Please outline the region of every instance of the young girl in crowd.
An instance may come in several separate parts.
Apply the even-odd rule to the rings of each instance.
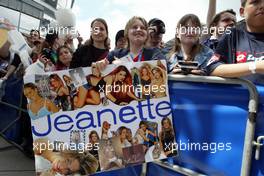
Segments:
[[[64,70],[69,69],[71,61],[72,61],[72,53],[71,49],[68,46],[64,45],[65,46],[60,46],[57,51],[58,56],[58,60],[56,66],[56,70]]]
[[[91,66],[92,62],[95,62],[104,59],[107,55],[109,51],[108,38],[108,28],[107,24],[105,20],[100,18],[96,18],[98,19],[93,20],[91,24],[91,32],[90,39],[84,45],[77,49],[73,56],[73,57],[70,68],[84,67]]]
[[[169,73],[184,73],[184,71],[179,63],[179,61],[185,62],[186,63],[195,61],[199,63],[198,64],[197,68],[191,70],[187,73],[202,75],[206,75],[206,68],[207,62],[211,57],[213,55],[213,51],[209,48],[200,44],[199,41],[201,28],[201,24],[199,19],[196,15],[192,14],[187,14],[180,19],[177,25],[175,39],[173,48],[168,55],[169,56],[168,65]]]

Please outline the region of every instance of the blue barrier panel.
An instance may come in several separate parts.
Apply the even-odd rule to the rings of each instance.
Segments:
[[[209,175],[240,175],[243,149],[248,107],[249,95],[247,90],[241,86],[197,83],[187,83],[170,81],[170,93],[173,112],[174,120],[173,120],[178,144],[183,146],[178,160],[174,161],[184,167],[190,167],[190,162],[193,167],[192,169],[200,169]],[[260,104],[260,112],[257,121],[257,131],[262,131],[263,136],[263,114],[264,108]],[[259,160],[258,164],[253,164],[250,175],[256,175],[264,166],[263,161]],[[206,146],[202,143],[210,144],[209,149],[211,144],[211,150],[202,150],[197,149],[198,143],[201,146]],[[185,161],[187,157],[189,164],[182,164],[181,161]],[[263,95],[259,100],[263,102]],[[260,94],[264,95],[262,90]],[[261,125],[262,130],[259,129]],[[262,160],[263,158],[263,151],[262,153]]]
[[[174,119],[173,119],[178,145],[189,144],[189,146],[185,146],[179,151],[179,155],[173,162],[183,168],[188,168],[202,174],[209,175],[240,175],[245,134],[248,111],[249,94],[247,89],[241,86],[231,85],[212,84],[202,83],[187,83],[172,81],[169,82],[171,101]],[[264,87],[258,87],[258,91],[260,95],[259,102],[259,111],[257,119],[255,139],[264,133],[264,105]],[[170,176],[171,175],[181,175],[179,173],[153,163],[148,163],[147,176],[162,175]],[[264,153],[262,150],[259,162],[252,158],[252,163],[250,176],[264,175]],[[117,175],[134,175],[133,167],[119,171],[113,171],[112,174]],[[202,145],[202,149],[199,149],[196,144]],[[196,147],[190,147],[195,145]]]
[[[178,157],[175,161],[176,164],[182,167],[188,168],[202,174],[211,175],[240,175],[245,132],[248,110],[249,93],[246,89],[240,86],[221,85],[200,83],[187,83],[171,81],[169,82],[171,102],[173,113],[173,119],[176,136],[179,147],[182,147]],[[148,175],[174,175],[178,173],[152,163],[148,165]],[[199,151],[197,144],[202,146]],[[128,171],[126,175],[130,175],[132,173]],[[195,147],[191,144],[196,144],[196,149]]]
[[[6,82],[5,89],[5,93],[1,100],[9,104],[17,107],[18,109],[20,102],[21,95],[23,84],[23,79],[19,79],[12,77],[10,77]],[[18,110],[10,106],[4,105],[5,104],[0,104],[0,132],[4,129],[14,121],[19,115]],[[21,123],[18,119],[18,121],[8,128],[4,133],[4,134],[8,139],[17,143],[21,143],[21,135],[20,131],[21,127]]]
[[[122,169],[115,170],[111,171],[103,172],[95,174],[92,175],[95,176],[137,176],[141,174],[141,165],[136,165],[138,166],[129,167]]]

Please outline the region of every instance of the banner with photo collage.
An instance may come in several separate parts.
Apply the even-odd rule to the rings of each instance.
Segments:
[[[29,75],[24,77],[24,93],[28,100],[28,112],[31,119],[34,149],[36,162],[36,170],[37,174],[52,173],[55,175],[62,175],[79,174],[84,175],[121,168],[142,163],[165,158],[169,156],[173,156],[178,152],[174,152],[173,147],[175,136],[172,123],[172,115],[168,90],[166,65],[166,61],[146,61],[135,63],[127,63],[116,65],[109,65],[105,70],[101,72],[95,67],[87,67],[46,73],[41,75]]]

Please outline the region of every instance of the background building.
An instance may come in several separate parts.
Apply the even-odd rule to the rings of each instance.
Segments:
[[[56,9],[61,8],[72,8],[74,3],[74,0],[0,0],[0,17],[4,17],[10,20],[10,22],[16,26],[20,32],[27,33],[32,29],[38,29],[42,26],[47,26],[50,22],[51,21],[55,19],[55,13]]]

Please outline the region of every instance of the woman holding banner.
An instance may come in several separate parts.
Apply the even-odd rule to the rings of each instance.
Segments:
[[[37,86],[32,83],[26,83],[24,86],[24,94],[29,100],[29,102],[27,106],[29,115],[33,121],[34,120],[40,118],[59,111],[59,108],[52,102],[48,99],[41,97],[41,96],[38,91]]]
[[[100,70],[104,70],[106,66],[110,63],[127,62],[136,62],[145,61],[149,60],[166,59],[164,55],[161,53],[159,49],[155,48],[145,48],[145,44],[148,38],[148,25],[145,19],[141,17],[133,16],[127,23],[125,29],[124,35],[128,42],[128,47],[124,49],[117,49],[109,53],[106,59],[94,63],[98,68]]]
[[[65,46],[61,46],[57,49],[58,59],[58,60],[56,64],[56,70],[65,70],[69,69],[70,64],[72,60],[72,53],[71,49],[68,46],[64,45]]]

